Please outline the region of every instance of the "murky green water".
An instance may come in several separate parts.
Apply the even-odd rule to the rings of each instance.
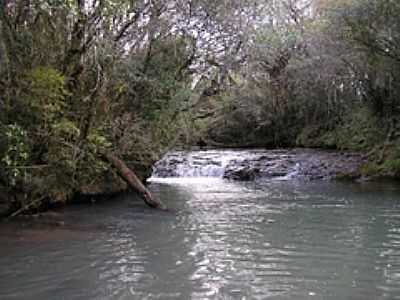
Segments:
[[[310,183],[283,182],[245,183],[229,182],[216,178],[197,179],[172,179],[152,183],[151,190],[167,203],[172,211],[164,212],[148,209],[140,202],[131,202],[128,197],[100,205],[71,207],[61,213],[66,226],[29,229],[10,225],[0,225],[0,299],[246,299],[400,299],[400,186],[393,184],[349,184],[318,182]]]

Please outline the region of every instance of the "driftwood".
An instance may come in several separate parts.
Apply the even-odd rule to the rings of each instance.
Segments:
[[[112,153],[108,153],[103,156],[117,169],[117,170],[122,179],[126,181],[130,187],[140,194],[147,205],[151,207],[165,210],[166,206],[159,200],[154,198],[149,191],[140,180],[132,170],[120,159]]]
[[[29,209],[33,206],[37,204],[39,204],[46,198],[44,195],[43,197],[36,199],[32,201],[26,205],[23,205],[21,208],[14,212],[6,218],[6,220],[9,219],[13,218],[21,214]]]

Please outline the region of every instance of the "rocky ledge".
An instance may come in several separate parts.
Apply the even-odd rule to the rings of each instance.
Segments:
[[[232,180],[236,180],[247,181],[259,179],[277,179],[324,180],[342,177],[351,178],[359,178],[359,168],[366,162],[366,156],[362,154],[308,149],[293,149],[291,150],[218,150],[183,152],[173,152],[168,154],[160,161],[156,163],[153,176],[158,177],[192,177],[196,176],[207,177],[221,177]]]
[[[226,166],[223,178],[235,180],[254,180],[258,178],[302,179],[308,180],[329,179],[346,177],[349,178],[355,178],[359,177],[359,169],[366,161],[366,156],[355,153],[333,152],[320,151],[316,150],[302,150],[294,150],[272,151],[272,153],[262,155],[239,161],[232,161]]]

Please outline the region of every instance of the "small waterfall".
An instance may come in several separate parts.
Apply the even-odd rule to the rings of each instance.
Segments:
[[[178,177],[223,177],[224,172],[224,168],[223,166],[213,165],[195,165],[185,164],[181,164],[177,166],[176,172]]]
[[[275,178],[278,180],[287,181],[292,179],[297,178],[300,172],[300,163],[296,163],[292,168],[293,169],[290,169],[286,175],[279,177]]]
[[[238,180],[247,181],[259,179],[274,180],[314,180],[335,178],[335,174],[340,174],[347,170],[348,173],[356,172],[364,159],[360,155],[352,154],[345,154],[304,149],[300,150],[255,150],[225,150],[191,151],[187,152],[183,151],[171,152],[166,155],[154,165],[152,178],[196,178],[200,177],[207,178],[223,178],[233,180]]]
[[[243,153],[232,151],[216,151],[179,152],[172,152],[167,154],[158,162],[153,166],[153,171],[152,178],[178,177],[209,177],[222,178],[224,175],[226,167],[230,162],[243,159]]]

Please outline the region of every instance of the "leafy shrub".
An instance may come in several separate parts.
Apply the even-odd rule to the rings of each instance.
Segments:
[[[381,126],[379,118],[372,113],[368,108],[360,108],[348,114],[344,119],[343,124],[336,129],[338,146],[339,148],[344,149],[359,151],[372,149],[376,145],[383,141],[385,137],[385,133]]]
[[[389,159],[384,162],[382,166],[384,170],[388,172],[396,177],[400,177],[400,158],[396,159]]]
[[[28,143],[27,132],[20,126],[16,124],[11,124],[4,127],[4,131],[2,131],[3,139],[6,144],[5,148],[5,152],[0,154],[0,164],[3,165],[6,171],[5,172],[9,186],[15,186],[19,180],[20,181],[24,179],[25,171],[21,167],[25,166],[29,159],[30,153],[30,149]]]

